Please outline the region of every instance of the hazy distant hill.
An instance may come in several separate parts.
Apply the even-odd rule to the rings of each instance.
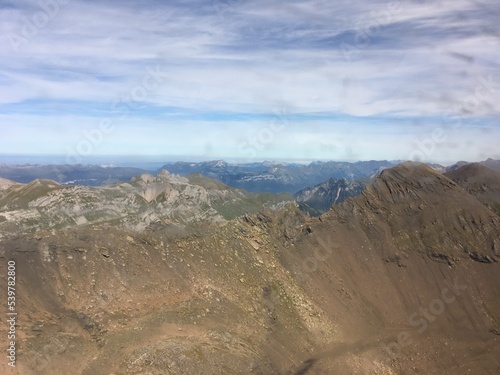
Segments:
[[[28,183],[36,179],[49,179],[61,184],[70,185],[103,186],[101,185],[116,183],[120,181],[128,181],[134,176],[149,172],[142,169],[125,167],[118,167],[111,165],[12,165],[0,165],[0,177],[21,183]]]

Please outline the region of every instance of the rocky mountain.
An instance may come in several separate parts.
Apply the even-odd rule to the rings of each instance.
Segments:
[[[469,256],[474,259],[476,253],[474,243],[476,239],[469,237],[473,231],[478,237],[481,232],[495,233],[495,228],[500,218],[480,203],[474,196],[470,195],[456,183],[443,175],[422,164],[406,162],[394,168],[385,171],[355,199],[349,199],[339,206],[335,206],[325,215],[336,217],[341,221],[343,217],[352,214],[369,224],[376,216],[390,228],[390,233],[399,233],[397,237],[400,253],[411,248],[415,248],[415,244],[421,244],[424,252],[431,255],[435,253],[444,259],[446,257],[451,263],[455,260]],[[492,263],[497,262],[498,244],[492,242],[489,250],[486,246],[477,257],[488,259]],[[483,230],[477,231],[477,226]],[[488,241],[485,236],[482,241]]]
[[[7,188],[0,192],[0,237],[39,230],[60,229],[77,225],[91,225],[108,223],[134,231],[183,225],[191,222],[202,221],[223,222],[244,214],[256,212],[263,207],[279,206],[294,201],[290,195],[261,194],[251,193],[230,187],[200,175],[192,175],[185,177],[171,174],[164,170],[156,176],[144,174],[132,178],[130,182],[99,187],[79,186],[63,186],[49,180],[36,180],[26,184],[6,183]]]
[[[306,188],[294,194],[294,196],[301,210],[302,211],[312,216],[318,216],[324,213],[330,209],[332,205],[341,203],[347,198],[359,195],[365,187],[368,180],[364,181],[360,180],[351,182],[346,179],[332,179],[309,188]]]
[[[359,196],[351,197],[317,218],[306,217],[293,205],[260,211],[220,223],[204,220],[188,223],[176,232],[165,228],[130,231],[112,220],[94,225],[73,225],[62,229],[27,231],[0,239],[0,259],[16,261],[18,308],[17,333],[18,356],[15,372],[0,362],[0,373],[35,374],[293,374],[348,374],[363,375],[452,374],[491,375],[499,373],[500,297],[497,290],[500,279],[500,218],[455,182],[421,163],[405,163],[384,171]],[[142,191],[141,200],[163,202],[169,196],[156,187],[166,176],[142,176],[129,183]],[[186,186],[200,183],[207,192],[220,190],[218,183],[195,174]],[[0,325],[0,336],[7,337],[6,325]],[[5,272],[0,274],[0,281],[6,286]]]
[[[350,181],[373,175],[384,169],[395,165],[399,162],[381,161],[362,161],[353,163],[332,161],[326,162],[314,162],[307,165],[297,164],[285,164],[265,162],[261,163],[239,164],[229,164],[221,160],[208,162],[194,163],[179,162],[168,164],[163,167],[173,173],[184,175],[191,173],[199,173],[222,182],[228,185],[254,192],[287,192],[292,194],[300,190],[323,182],[331,178],[346,179]]]
[[[500,173],[479,163],[470,163],[462,166],[461,168],[447,172],[445,175],[463,188],[496,213],[500,215]]]

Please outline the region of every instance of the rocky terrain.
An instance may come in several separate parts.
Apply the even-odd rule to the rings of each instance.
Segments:
[[[500,281],[500,217],[458,183],[420,163],[405,163],[384,171],[362,192],[314,219],[303,215],[294,204],[266,208],[228,220],[199,220],[187,222],[173,230],[168,227],[127,229],[123,220],[75,222],[60,228],[49,227],[18,229],[12,237],[9,227],[1,226],[0,259],[4,264],[13,259],[17,262],[18,334],[18,362],[14,371],[1,361],[0,374],[291,374],[464,374],[491,375],[500,373],[500,297],[497,286]],[[139,176],[130,183],[135,192],[124,205],[133,207],[136,201],[164,204],[162,210],[175,210],[176,198],[161,184],[186,185],[186,196],[221,194],[220,184],[197,175],[187,178],[162,174]],[[44,180],[23,189],[15,185],[0,191],[3,206],[16,204],[19,210],[55,205],[71,208],[91,203],[55,199],[67,189]],[[2,325],[1,337],[6,337],[6,325]],[[0,281],[7,285],[3,272]],[[125,185],[117,190],[132,189]],[[228,200],[224,194],[219,202]]]

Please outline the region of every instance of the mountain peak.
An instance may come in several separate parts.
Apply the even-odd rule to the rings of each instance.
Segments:
[[[418,170],[422,171],[427,171],[435,174],[436,173],[434,169],[428,165],[424,163],[413,161],[405,161],[391,168],[388,168],[381,172],[383,173],[385,172],[396,171],[400,173],[412,172]]]
[[[157,175],[157,179],[164,181],[168,181],[172,176],[166,169],[162,169]]]
[[[381,172],[379,176],[370,187],[371,192],[380,198],[385,201],[406,200],[412,200],[426,192],[434,193],[448,190],[456,185],[455,183],[425,164],[417,162],[404,162],[392,168],[386,169]]]
[[[490,262],[496,262],[497,253],[492,250],[494,247],[488,239],[488,233],[494,233],[495,229],[500,223],[500,219],[493,211],[492,194],[486,195],[483,202],[477,198],[483,191],[483,185],[476,183],[470,186],[462,186],[424,164],[409,162],[383,171],[372,184],[367,187],[359,196],[346,201],[339,206],[334,206],[325,216],[344,222],[351,222],[351,225],[360,225],[368,231],[375,232],[381,237],[387,233],[407,233],[400,248],[410,252],[415,250],[427,254],[441,254],[443,259],[461,259],[470,257],[474,259],[486,259]],[[485,245],[480,247],[474,244],[477,236],[482,236]],[[466,169],[483,169],[479,167],[466,165]],[[385,223],[375,226],[369,224],[377,221]],[[449,238],[455,238],[453,243],[449,242]]]

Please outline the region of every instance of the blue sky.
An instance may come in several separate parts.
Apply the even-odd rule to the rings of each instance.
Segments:
[[[245,1],[241,0],[143,1],[20,0],[0,3],[0,154],[66,154],[69,161],[80,162],[97,155],[193,155],[208,159],[223,158],[253,161],[266,159],[319,160],[413,159],[446,163],[458,160],[481,160],[491,157],[500,159],[499,95],[500,91],[500,3],[494,0],[418,1]]]

